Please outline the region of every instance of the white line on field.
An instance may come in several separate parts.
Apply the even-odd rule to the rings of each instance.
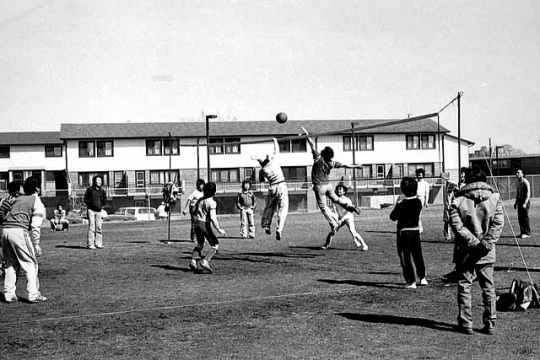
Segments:
[[[140,312],[146,312],[167,310],[185,308],[228,304],[232,303],[245,302],[292,297],[314,295],[328,293],[338,293],[338,294],[351,291],[356,289],[352,289],[348,290],[328,290],[299,293],[277,295],[260,297],[231,300],[224,301],[193,304],[159,307],[144,309],[137,309],[113,312],[102,313],[61,317],[29,320],[7,323],[0,323],[0,326],[8,326],[32,323],[36,323],[57,321],[70,320],[95,317],[119,315]]]

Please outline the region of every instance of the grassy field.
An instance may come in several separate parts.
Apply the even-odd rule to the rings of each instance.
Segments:
[[[106,249],[93,251],[84,249],[86,227],[74,226],[67,232],[43,232],[40,272],[41,291],[50,300],[42,304],[25,303],[24,277],[18,286],[19,303],[0,303],[0,359],[194,359],[535,359],[540,358],[540,309],[500,313],[495,336],[479,334],[468,336],[456,332],[456,290],[454,284],[444,284],[439,277],[451,270],[452,243],[442,239],[441,206],[432,206],[424,212],[423,248],[430,285],[413,290],[405,290],[395,246],[395,224],[388,219],[391,209],[364,211],[355,224],[370,246],[368,252],[357,251],[348,233],[341,229],[329,251],[320,249],[328,230],[321,213],[289,215],[283,241],[277,242],[258,228],[256,239],[239,239],[239,218],[231,216],[220,217],[220,222],[227,233],[213,262],[214,274],[193,273],[187,267],[193,245],[189,240],[188,220],[172,222],[172,241],[167,245],[167,222],[104,224]],[[506,292],[513,278],[527,279],[520,248],[534,280],[539,282],[540,260],[540,201],[534,199],[531,212],[533,238],[521,241],[517,248],[510,226],[506,225],[499,244],[495,279],[498,292]],[[475,329],[480,329],[482,312],[480,290],[476,283],[472,293]],[[511,204],[505,203],[514,231],[520,233]]]

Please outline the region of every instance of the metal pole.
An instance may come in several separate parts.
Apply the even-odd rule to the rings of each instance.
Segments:
[[[169,182],[171,181],[172,173],[172,135],[170,131],[169,133]],[[167,241],[170,241],[171,225],[171,209],[170,207],[167,203],[167,206],[169,206],[168,217],[168,221],[167,219],[168,225],[168,232]],[[166,186],[167,182],[165,182]]]
[[[458,92],[457,100],[458,114],[458,173],[460,173],[461,169],[461,113],[460,100],[463,93],[464,92]]]
[[[211,182],[211,175],[210,156],[210,149],[208,145],[209,143],[209,119],[217,118],[217,115],[207,115],[205,116],[206,124],[206,140],[207,148],[206,146],[207,158],[207,182]]]
[[[355,123],[351,122],[352,143],[352,145],[353,165],[357,164],[356,163],[356,159],[355,156],[356,148],[355,144],[356,144],[354,124]],[[352,174],[354,190],[354,205],[356,206],[358,201],[357,200],[358,195],[357,194],[356,170],[356,169],[352,169],[353,174]]]

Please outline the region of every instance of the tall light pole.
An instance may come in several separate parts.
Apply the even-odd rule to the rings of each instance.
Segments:
[[[206,150],[207,154],[207,182],[211,182],[211,176],[210,157],[209,136],[209,119],[212,119],[217,118],[217,115],[207,115],[205,116],[206,126],[206,142],[207,146]]]

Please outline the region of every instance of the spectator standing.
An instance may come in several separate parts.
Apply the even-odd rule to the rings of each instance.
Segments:
[[[422,168],[418,168],[415,172],[418,185],[417,196],[420,200],[422,204],[422,208],[428,208],[429,192],[429,183],[425,179],[425,170]],[[423,228],[422,222],[420,217],[419,227],[422,234]]]
[[[520,168],[516,173],[517,182],[516,185],[516,199],[513,208],[517,210],[517,215],[520,229],[520,233],[519,237],[524,238],[530,238],[530,222],[529,217],[530,201],[531,193],[529,180],[525,179],[523,171]]]
[[[456,251],[455,255],[458,287],[458,314],[457,318],[459,331],[468,334],[473,334],[471,290],[475,275],[482,290],[482,297],[484,309],[483,318],[484,327],[481,331],[490,335],[494,332],[495,321],[497,317],[496,308],[496,297],[494,281],[494,264],[496,260],[495,244],[498,240],[503,229],[504,223],[503,205],[499,194],[494,192],[493,188],[486,183],[486,177],[483,171],[476,167],[472,167],[466,174],[465,185],[456,195],[451,207],[451,218],[452,228],[456,235]]]
[[[241,219],[241,228],[240,235],[245,238],[249,236],[249,238],[255,238],[254,211],[256,203],[254,194],[250,191],[251,185],[250,181],[244,180],[241,185],[242,190],[237,194],[236,205],[240,211]]]
[[[87,206],[88,221],[87,248],[91,250],[99,249],[103,249],[102,220],[102,208],[106,203],[107,197],[106,193],[102,187],[103,180],[102,177],[98,175],[93,177],[92,182],[92,186],[87,189],[84,196],[84,201]]]

